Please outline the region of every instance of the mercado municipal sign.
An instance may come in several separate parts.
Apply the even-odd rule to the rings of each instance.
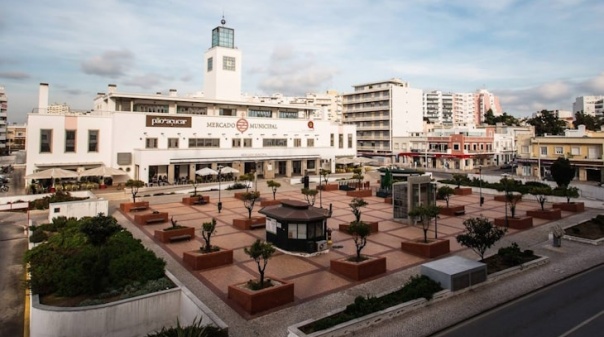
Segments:
[[[241,118],[235,122],[207,122],[206,127],[211,128],[236,128],[240,132],[244,132],[249,129],[278,129],[277,125],[272,123],[249,123],[245,118]]]

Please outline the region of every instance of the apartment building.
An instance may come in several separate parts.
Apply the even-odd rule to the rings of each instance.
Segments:
[[[354,85],[354,92],[343,94],[343,123],[356,126],[356,147],[359,155],[381,157],[391,160],[394,156],[392,141],[393,137],[405,137],[414,132],[422,132],[423,126],[423,93],[421,89],[411,88],[408,83],[396,78],[390,80]]]
[[[25,150],[26,146],[27,132],[27,124],[12,124],[7,127],[7,153],[11,153],[15,151]]]
[[[604,95],[593,95],[591,96],[584,96],[576,97],[575,101],[572,105],[572,110],[573,114],[579,111],[583,111],[587,115],[596,116],[596,105],[598,105],[598,112],[600,112],[602,108],[602,103],[600,102],[604,100]]]
[[[440,125],[453,123],[453,101],[454,93],[444,93],[440,91],[432,91],[424,93],[423,98],[423,105],[424,117],[428,119],[432,123],[438,124]]]

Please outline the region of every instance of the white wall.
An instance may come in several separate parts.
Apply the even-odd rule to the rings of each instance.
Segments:
[[[101,213],[108,216],[108,200],[100,199],[92,199],[90,200],[73,201],[69,202],[53,203],[49,204],[49,210],[48,221],[51,222],[55,218],[62,216],[69,218],[73,217],[79,219],[88,216],[93,217]]]
[[[391,137],[401,137],[408,136],[409,132],[423,132],[423,91],[420,89],[393,86],[391,92],[392,115],[391,118]]]

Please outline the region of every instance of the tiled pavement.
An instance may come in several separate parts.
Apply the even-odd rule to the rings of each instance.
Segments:
[[[380,232],[370,236],[364,254],[387,257],[387,274],[370,281],[356,282],[331,272],[329,268],[329,260],[354,253],[354,243],[349,235],[333,230],[333,244],[343,248],[331,249],[329,253],[312,257],[293,256],[279,253],[270,260],[266,274],[294,281],[296,301],[290,305],[251,317],[226,298],[227,286],[242,281],[246,281],[257,276],[256,264],[244,254],[243,249],[258,238],[264,238],[264,229],[241,231],[231,226],[232,219],[247,217],[247,211],[241,202],[224,191],[222,199],[224,207],[221,214],[217,213],[215,192],[203,192],[212,196],[210,205],[186,206],[181,203],[178,195],[151,198],[151,210],[166,211],[181,224],[195,227],[197,239],[186,242],[163,244],[153,239],[153,230],[169,226],[169,223],[144,226],[137,226],[127,223],[129,229],[146,237],[144,241],[168,260],[168,268],[174,273],[229,325],[232,336],[284,336],[287,325],[324,313],[347,304],[358,294],[374,294],[395,288],[411,275],[418,272],[416,266],[428,260],[400,251],[400,241],[423,237],[422,228],[391,220],[391,205],[383,203],[383,199],[375,197],[364,198],[370,204],[362,209],[362,221],[379,221]],[[491,195],[485,195],[485,204],[481,207],[478,203],[478,194],[467,196],[452,196],[450,205],[466,205],[466,214],[458,217],[442,216],[438,219],[438,237],[451,240],[451,254],[459,253],[471,258],[477,258],[456,242],[455,236],[463,231],[463,220],[481,215],[489,218],[504,217],[506,203],[495,201]],[[191,271],[182,264],[182,252],[198,249],[202,243],[200,229],[202,222],[209,221],[212,217],[216,218],[218,225],[212,244],[235,250],[234,264],[205,271]],[[322,192],[322,206],[327,207],[332,203],[333,213],[328,222],[329,227],[337,230],[338,224],[352,221],[354,217],[348,205],[351,199],[342,191]],[[277,199],[303,199],[298,186],[285,186],[277,192]],[[538,202],[526,195],[524,200],[517,205],[517,214],[522,215],[525,210],[539,208]],[[511,243],[518,232],[510,229],[503,242]],[[115,213],[118,218],[132,220],[132,214]],[[546,220],[534,219],[535,227],[546,224]],[[260,188],[263,196],[272,197],[269,192]],[[430,227],[429,237],[434,237],[434,226]],[[563,212],[563,217],[568,217],[572,213]],[[261,208],[256,206],[253,215]],[[315,204],[319,205],[319,197]],[[267,327],[272,333],[266,332]]]

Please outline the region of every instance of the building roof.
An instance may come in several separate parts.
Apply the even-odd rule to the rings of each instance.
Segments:
[[[308,203],[296,200],[282,200],[280,205],[273,205],[262,208],[259,212],[260,213],[277,220],[292,222],[312,222],[327,219],[330,215],[329,210],[310,206]]]

